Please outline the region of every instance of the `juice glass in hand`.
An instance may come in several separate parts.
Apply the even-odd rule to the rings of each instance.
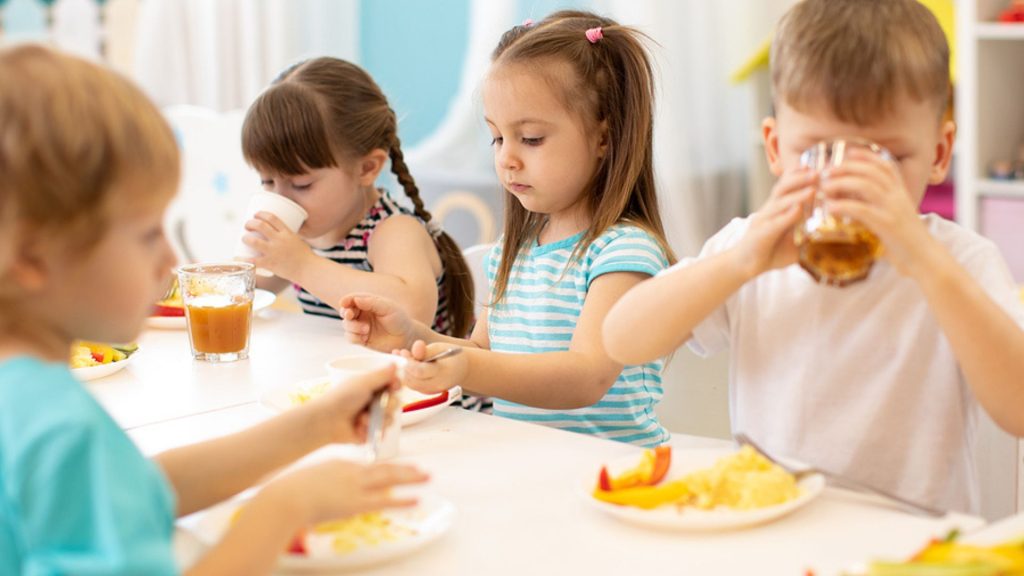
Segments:
[[[830,214],[827,200],[819,189],[815,195],[812,203],[805,208],[804,218],[795,230],[795,240],[799,253],[798,262],[818,283],[841,287],[866,279],[881,248],[879,238],[860,223],[847,217]],[[800,165],[819,172],[821,183],[827,179],[830,170],[842,164],[848,151],[855,148],[867,150],[891,161],[892,157],[888,151],[874,143],[864,140],[842,139],[821,142],[802,152]]]

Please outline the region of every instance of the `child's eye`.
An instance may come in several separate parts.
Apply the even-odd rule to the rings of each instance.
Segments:
[[[274,185],[274,181],[271,179],[262,179],[261,182],[262,187],[266,190],[272,190]]]
[[[543,142],[544,138],[540,137],[533,138],[523,137],[521,140],[524,145],[531,146],[539,146]]]
[[[147,244],[153,244],[160,241],[164,237],[164,233],[162,225],[150,229],[145,232],[143,237],[143,241]]]
[[[494,137],[491,142],[492,147],[496,145],[500,146],[503,142],[503,138],[499,137]]]
[[[312,185],[311,183],[309,184],[293,184],[292,187],[294,190],[301,191],[305,191],[310,189]]]

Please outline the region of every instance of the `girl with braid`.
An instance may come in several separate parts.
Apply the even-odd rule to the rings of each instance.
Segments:
[[[244,242],[256,252],[253,262],[277,275],[260,283],[277,292],[292,283],[305,313],[338,318],[334,307],[346,293],[367,292],[391,298],[411,316],[443,334],[464,337],[472,326],[473,282],[459,247],[431,218],[405,163],[398,136],[396,116],[376,82],[360,67],[336,58],[323,57],[302,62],[285,70],[249,109],[243,125],[242,144],[245,160],[260,172],[263,188],[297,202],[310,216],[295,234],[273,215],[262,211],[246,223]],[[415,208],[411,211],[399,205],[387,191],[374,186],[378,176],[388,163]]]

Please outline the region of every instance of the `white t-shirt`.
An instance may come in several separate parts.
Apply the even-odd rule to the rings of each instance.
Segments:
[[[976,513],[980,506],[974,455],[978,404],[962,374],[949,344],[918,286],[883,260],[876,262],[867,280],[844,288],[820,286],[798,265],[767,272],[742,287],[695,329],[689,346],[703,357],[730,346],[730,414],[734,431],[744,432],[773,454],[789,456],[918,501],[949,509]],[[922,217],[932,234],[1022,328],[1024,317],[1016,285],[994,243],[949,221],[930,215]],[[736,244],[748,227],[748,219],[736,219],[707,242],[698,258],[716,254]],[[675,266],[687,266],[695,261],[690,258]]]

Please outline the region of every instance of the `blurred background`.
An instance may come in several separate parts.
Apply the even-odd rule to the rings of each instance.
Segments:
[[[494,241],[500,233],[502,192],[495,178],[477,91],[491,51],[503,31],[528,19],[538,20],[561,7],[595,10],[648,33],[658,76],[655,159],[666,227],[679,256],[695,255],[706,238],[729,220],[759,207],[771,186],[761,147],[759,123],[770,111],[766,49],[775,22],[795,0],[429,0],[0,0],[0,45],[28,41],[46,42],[106,63],[136,80],[167,113],[183,150],[184,174],[181,191],[168,215],[168,228],[182,260],[216,259],[231,255],[247,196],[259,189],[259,178],[240,158],[239,129],[246,107],[281,70],[298,60],[326,54],[360,63],[378,81],[398,115],[404,152],[428,206],[464,248]],[[929,190],[922,208],[981,231],[999,243],[1018,281],[1024,281],[1024,70],[1024,25],[1010,32],[994,23],[1011,0],[921,0],[938,15],[957,51],[956,117],[959,127],[954,176]],[[727,356],[702,361],[683,349],[673,357],[666,375],[666,396],[658,412],[672,431],[728,438]],[[1024,496],[1017,488],[1018,444],[984,424],[981,463],[986,475],[985,513],[993,517],[1018,507]],[[380,184],[397,190],[386,178]]]

